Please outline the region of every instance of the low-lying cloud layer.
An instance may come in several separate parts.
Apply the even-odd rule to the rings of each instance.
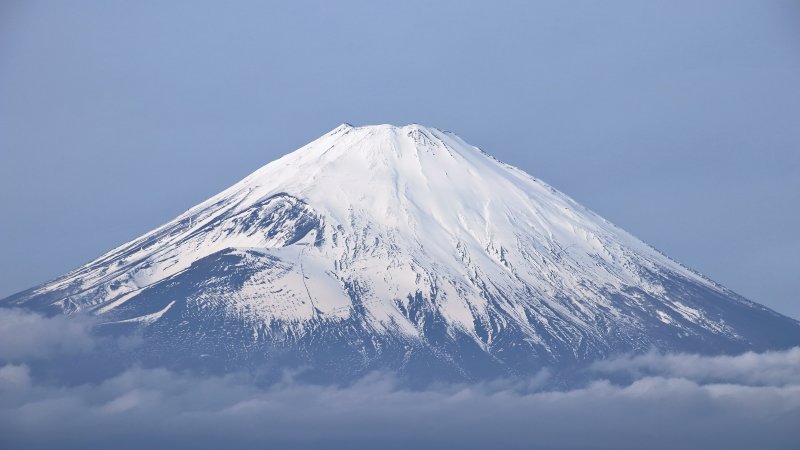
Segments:
[[[726,357],[651,354],[620,358],[595,364],[596,380],[580,388],[560,391],[539,391],[544,372],[529,380],[441,386],[421,391],[403,389],[387,374],[374,374],[349,387],[302,384],[288,379],[268,387],[258,386],[250,375],[203,376],[166,370],[132,367],[98,381],[75,383],[38,375],[35,362],[20,360],[23,352],[7,350],[16,343],[50,342],[42,337],[4,334],[0,370],[0,447],[5,448],[337,448],[489,448],[608,449],[711,448],[740,449],[797,448],[800,438],[800,349]],[[0,310],[0,322],[23,317],[28,313]],[[629,377],[628,381],[619,385],[606,380],[608,375]],[[61,348],[65,351],[90,351],[92,344]],[[43,353],[28,349],[28,357],[41,359]],[[41,326],[24,327],[33,334],[42,332]],[[24,317],[31,322],[52,319]]]

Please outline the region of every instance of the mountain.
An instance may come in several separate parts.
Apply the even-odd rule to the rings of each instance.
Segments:
[[[49,313],[95,314],[105,330],[140,333],[145,340],[139,356],[175,365],[302,367],[322,378],[347,380],[374,370],[389,369],[413,379],[470,379],[531,374],[543,367],[572,368],[615,353],[657,350],[720,353],[779,348],[800,344],[800,323],[741,297],[672,260],[541,181],[495,159],[451,133],[416,125],[355,127],[344,124],[294,152],[264,166],[241,181],[162,226],[53,281],[3,300],[2,305],[25,307]]]

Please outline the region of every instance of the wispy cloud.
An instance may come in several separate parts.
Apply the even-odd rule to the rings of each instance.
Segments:
[[[651,376],[680,377],[702,382],[709,382],[763,385],[779,385],[800,384],[800,346],[786,351],[756,353],[750,352],[735,356],[705,356],[689,354],[661,354],[653,352],[642,355],[631,355],[597,362],[592,366],[596,371],[607,373],[624,372],[636,377]]]
[[[94,343],[90,335],[91,321],[85,317],[67,317],[62,315],[47,317],[19,309],[6,309],[0,308],[0,360],[12,361],[51,357],[55,355],[90,350]]]

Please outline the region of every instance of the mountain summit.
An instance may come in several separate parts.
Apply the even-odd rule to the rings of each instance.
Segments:
[[[213,361],[226,366],[266,364],[276,367],[304,366],[326,378],[349,379],[373,370],[388,369],[413,377],[469,379],[533,373],[544,366],[573,367],[616,353],[655,349],[708,353],[783,348],[800,343],[800,324],[740,296],[673,261],[541,181],[495,159],[451,133],[418,125],[354,127],[344,124],[294,152],[264,166],[236,184],[162,226],[53,281],[3,300],[2,304],[53,312],[94,314],[110,330],[138,329],[145,338],[146,355],[179,364]]]

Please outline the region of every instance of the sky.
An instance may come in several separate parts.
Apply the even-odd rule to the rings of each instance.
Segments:
[[[800,2],[730,0],[569,2],[499,1],[183,2],[139,1],[51,2],[8,0],[0,2],[0,298],[53,278],[165,222],[273,160],[341,124],[419,123],[453,131],[481,149],[542,179],[677,260],[749,298],[800,319],[800,262],[800,77]]]

